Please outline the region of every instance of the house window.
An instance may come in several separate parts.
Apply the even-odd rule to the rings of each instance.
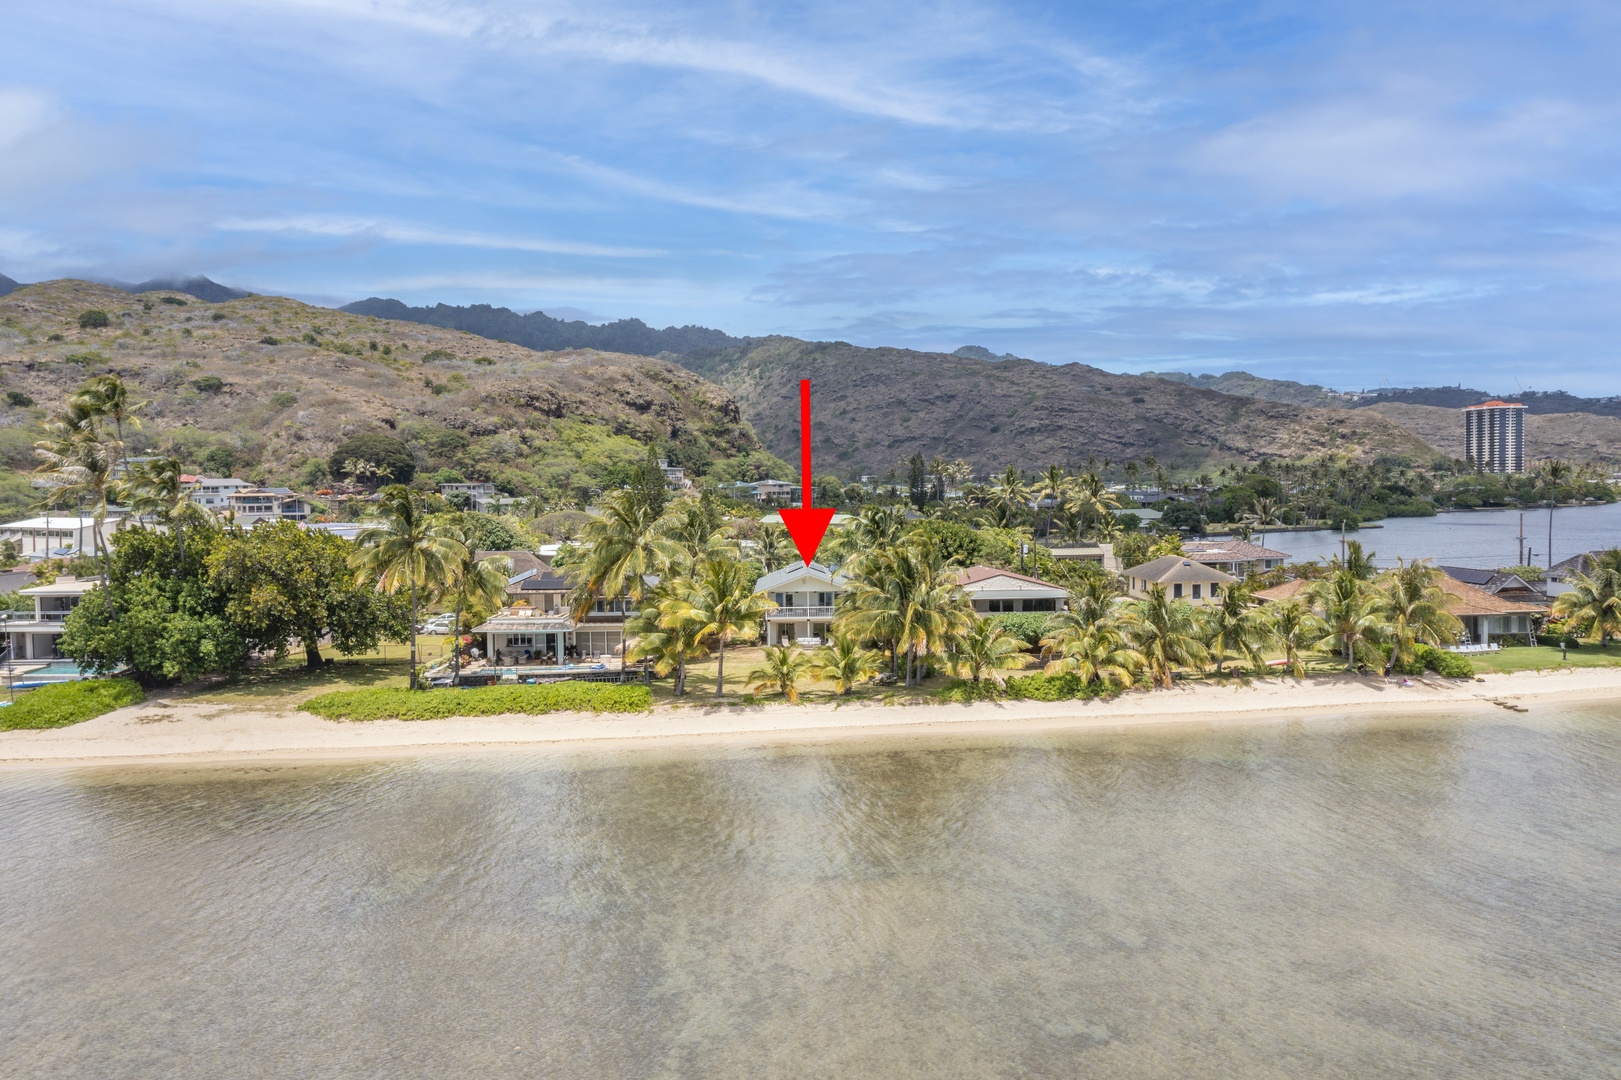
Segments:
[[[532,635],[524,634],[526,635],[507,635],[506,640],[506,648],[532,648],[534,643]]]
[[[1180,583],[1174,583],[1172,595],[1174,599],[1180,599],[1183,595],[1183,585]]]
[[[1028,612],[1051,612],[1056,610],[1056,601],[1052,598],[1038,599],[1029,599],[1022,601],[1022,610]]]
[[[1209,594],[1211,598],[1216,598],[1220,596],[1220,585],[1216,583],[1212,583],[1210,587]]]
[[[1201,586],[1198,582],[1192,585],[1192,590],[1191,595],[1193,599],[1201,599]]]

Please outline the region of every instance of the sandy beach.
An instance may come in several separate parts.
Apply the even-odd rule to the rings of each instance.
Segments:
[[[566,713],[419,721],[332,722],[301,712],[156,698],[68,728],[0,733],[0,769],[121,764],[358,759],[516,747],[567,750],[692,745],[766,745],[873,737],[1020,734],[1069,731],[1107,731],[1171,725],[1212,727],[1289,722],[1321,717],[1508,708],[1530,709],[1563,701],[1621,698],[1621,669],[1600,669],[1487,675],[1471,682],[1341,677],[1298,682],[1273,679],[1224,686],[1201,684],[1165,691],[1128,693],[1112,701],[979,703],[968,705],[705,705],[700,702],[631,716]]]

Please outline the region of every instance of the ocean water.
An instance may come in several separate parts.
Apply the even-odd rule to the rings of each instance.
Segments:
[[[1621,503],[1599,505],[1557,508],[1553,511],[1551,536],[1548,510],[1486,510],[1440,514],[1429,518],[1389,518],[1376,523],[1381,527],[1348,532],[1347,538],[1360,541],[1367,550],[1376,552],[1380,566],[1394,566],[1398,557],[1410,562],[1425,557],[1442,564],[1487,569],[1517,564],[1521,556],[1522,512],[1525,545],[1537,566],[1547,566],[1550,538],[1554,563],[1585,551],[1621,546]],[[1267,533],[1265,546],[1290,553],[1292,562],[1329,559],[1341,553],[1341,534],[1336,530]]]
[[[1531,711],[1382,721],[1328,720],[1235,731],[1073,736],[579,756],[509,754],[302,767],[167,768],[0,773],[0,1077],[582,1077],[1602,1077],[1621,1072],[1621,706],[1537,706]]]

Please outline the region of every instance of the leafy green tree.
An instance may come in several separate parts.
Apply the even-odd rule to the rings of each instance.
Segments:
[[[408,484],[415,474],[415,459],[409,447],[399,439],[379,433],[368,433],[351,437],[338,445],[329,457],[329,467],[332,475],[351,475],[350,462],[361,462],[370,467],[364,475],[379,476],[378,469],[387,470],[383,475],[400,484]]]
[[[335,649],[346,656],[374,650],[383,639],[402,640],[409,634],[408,613],[395,599],[357,582],[350,565],[355,549],[350,542],[319,530],[306,530],[291,521],[261,523],[250,530],[229,529],[213,547],[206,564],[213,589],[225,598],[225,614],[238,634],[253,650],[284,656],[293,643],[302,647],[308,669],[322,667],[321,640],[330,635]]]
[[[781,693],[789,702],[798,702],[799,696],[798,683],[806,674],[813,662],[811,657],[796,644],[769,646],[764,649],[764,663],[750,671],[748,689],[752,692],[764,691]]]
[[[441,534],[423,509],[420,496],[402,485],[391,485],[381,491],[377,508],[377,524],[361,532],[357,539],[359,548],[350,558],[358,581],[375,584],[378,591],[394,595],[405,589],[409,599],[410,625],[410,688],[417,689],[417,628],[419,602],[446,585],[454,563],[466,548],[455,540]]]
[[[668,505],[669,492],[663,472],[660,467],[656,449],[649,445],[645,457],[635,471],[630,486],[634,498],[643,503],[655,519],[663,515]]]
[[[78,317],[78,325],[83,329],[97,329],[109,327],[111,321],[109,313],[100,309],[89,309],[80,313]]]
[[[446,588],[454,613],[452,632],[455,639],[452,652],[452,678],[459,677],[464,613],[488,614],[499,610],[504,603],[512,569],[511,558],[504,556],[488,556],[482,559],[476,557],[480,538],[477,524],[468,520],[482,515],[463,514],[439,527],[440,534],[459,545],[449,561],[449,578]]]
[[[248,662],[249,648],[226,613],[226,597],[212,586],[207,570],[207,559],[223,534],[204,528],[192,532],[182,558],[178,530],[161,531],[138,525],[121,530],[119,543],[111,558],[111,580],[121,599],[116,618],[107,588],[90,590],[66,619],[57,646],[86,669],[101,675],[126,666],[143,685],[192,681],[206,674],[239,672]]]

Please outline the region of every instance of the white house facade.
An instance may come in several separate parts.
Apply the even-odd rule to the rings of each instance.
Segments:
[[[62,514],[40,516],[0,525],[0,541],[10,541],[16,544],[24,561],[39,561],[50,558],[86,555],[95,551],[96,522],[94,517]],[[105,523],[102,535],[109,543],[116,523],[110,520]]]
[[[957,583],[973,603],[975,612],[981,616],[1017,612],[1055,612],[1068,610],[1068,591],[1064,587],[1012,571],[981,565],[976,565],[961,572]]]
[[[66,618],[87,592],[102,585],[100,579],[83,579],[64,574],[50,584],[20,589],[19,594],[33,598],[34,613],[13,612],[2,624],[12,661],[47,660],[61,657],[55,645]]]
[[[764,592],[777,606],[765,617],[765,643],[769,645],[788,644],[807,640],[825,642],[829,639],[837,600],[847,587],[845,577],[818,563],[797,562],[757,579],[756,592]]]

